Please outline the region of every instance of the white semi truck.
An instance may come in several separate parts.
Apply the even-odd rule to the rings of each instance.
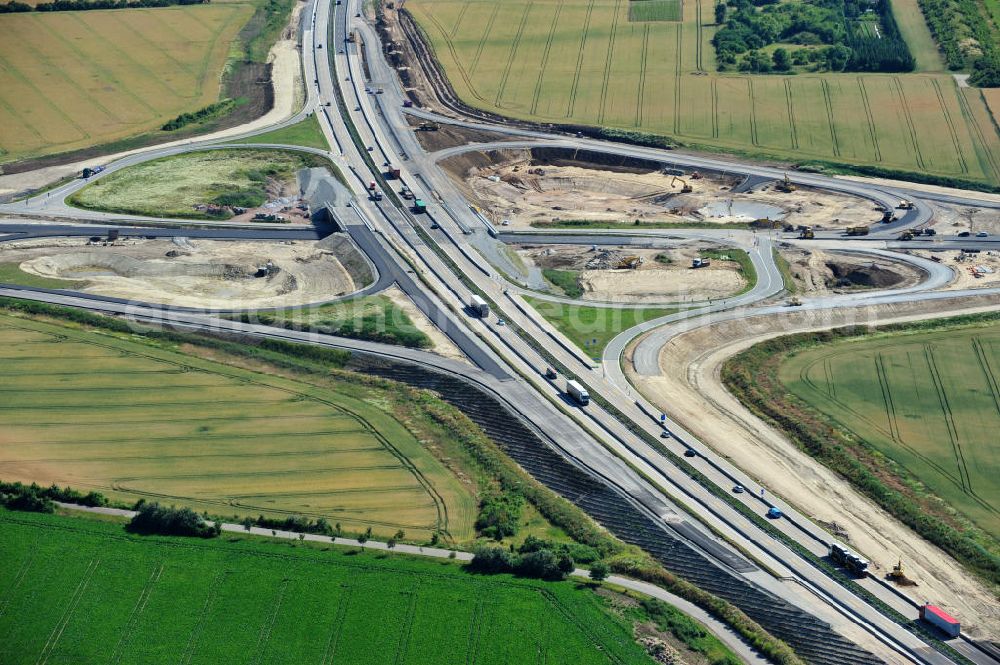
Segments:
[[[574,380],[568,380],[566,384],[566,393],[582,406],[589,404],[590,399],[589,394],[585,388],[581,384]]]
[[[477,295],[472,295],[470,299],[470,307],[475,315],[481,318],[485,318],[489,316],[490,312],[489,304],[484,299]]]

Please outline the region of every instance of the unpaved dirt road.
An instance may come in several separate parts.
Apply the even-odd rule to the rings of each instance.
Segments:
[[[840,477],[796,448],[788,439],[745,409],[722,385],[719,375],[723,360],[754,344],[779,335],[858,323],[885,323],[934,318],[975,311],[992,311],[1000,307],[1000,301],[994,296],[970,298],[960,310],[944,310],[944,303],[917,303],[821,313],[821,320],[812,319],[809,312],[746,319],[707,326],[678,336],[665,346],[660,357],[661,377],[643,377],[629,371],[629,378],[646,397],[708,445],[816,521],[839,524],[849,535],[851,544],[871,560],[875,575],[883,574],[902,557],[909,575],[921,584],[916,593],[920,599],[929,599],[963,619],[963,630],[977,638],[1000,635],[1000,606],[987,587],[963,571],[949,555],[922,539],[856,491]]]

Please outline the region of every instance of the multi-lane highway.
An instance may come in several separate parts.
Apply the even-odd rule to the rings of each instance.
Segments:
[[[621,524],[631,518],[620,514],[598,516],[615,532],[653,549],[661,541],[700,557],[687,574],[709,571],[700,581],[738,590],[746,611],[818,662],[870,662],[869,656],[897,662],[947,663],[951,659],[929,647],[924,637],[891,620],[854,590],[841,585],[808,559],[714,493],[706,482],[727,491],[735,481],[752,482],[671,420],[664,423],[676,436],[658,448],[648,442],[664,430],[655,410],[630,388],[619,365],[625,349],[636,336],[651,331],[636,348],[633,361],[639,373],[658,373],[659,349],[679,331],[709,321],[786,312],[781,303],[752,307],[782,292],[781,276],[773,259],[771,235],[740,234],[728,242],[749,251],[759,279],[748,293],[708,303],[688,303],[690,309],[621,333],[608,347],[597,366],[525,305],[521,286],[510,283],[478,252],[482,244],[512,239],[503,235],[493,241],[458,189],[436,164],[441,158],[469,149],[550,146],[601,151],[704,170],[743,174],[764,181],[780,178],[785,172],[759,166],[501,126],[490,130],[522,137],[522,141],[464,146],[427,155],[414,137],[402,107],[403,94],[370,26],[353,14],[361,9],[357,0],[346,0],[342,7],[315,1],[303,12],[302,53],[308,92],[304,110],[284,125],[316,112],[332,149],[324,152],[343,172],[356,199],[330,209],[378,268],[381,286],[398,283],[424,313],[449,336],[479,370],[422,353],[226,321],[201,313],[47,292],[0,291],[0,295],[15,295],[193,327],[330,344],[419,364],[480,383],[511,405],[558,453],[605,486],[659,535],[644,540]],[[926,224],[933,215],[922,194],[812,174],[789,173],[795,183],[862,197],[891,208],[903,196],[914,198],[916,208],[874,234],[884,240],[903,228]],[[960,301],[966,293],[934,291],[951,279],[948,269],[893,254],[897,258],[917,263],[928,275],[918,287],[892,292],[804,301],[802,309],[826,309],[926,299]],[[64,199],[86,183],[77,181],[25,201],[0,207],[0,211],[34,217],[157,224],[159,220],[119,217],[67,207]],[[403,180],[430,204],[428,216],[414,216],[387,197],[382,203],[368,200],[365,186],[372,176],[369,160],[401,168]],[[775,526],[816,556],[823,556],[832,537],[785,504],[788,517]],[[566,401],[561,382],[546,380],[542,370],[554,362],[582,380],[598,400],[582,411]],[[870,579],[860,581],[864,589],[912,620],[916,615],[915,602]],[[577,233],[571,236],[533,237],[532,242],[658,242],[665,234],[652,233],[641,238]],[[139,162],[189,150],[219,149],[224,143],[150,150],[109,165],[106,174]],[[699,449],[698,468],[706,480],[697,481],[679,469],[668,453],[681,454],[688,448]],[[496,311],[488,320],[470,319],[464,310],[473,292],[489,297]],[[750,601],[784,608],[800,622],[791,632]],[[174,232],[213,238],[234,232],[205,227]],[[32,233],[33,224],[0,229],[9,239]],[[361,142],[356,144],[337,107],[338,94]],[[740,499],[758,515],[766,504],[752,492]],[[484,125],[406,109],[423,117],[480,128]],[[1000,207],[971,195],[949,201]],[[34,233],[58,234],[60,229],[34,227]],[[673,238],[707,234],[670,231]],[[350,29],[360,37],[356,43],[345,42]],[[379,95],[364,92],[372,85],[386,91]],[[276,234],[277,230],[261,229],[244,233]],[[501,315],[510,325],[496,325]]]

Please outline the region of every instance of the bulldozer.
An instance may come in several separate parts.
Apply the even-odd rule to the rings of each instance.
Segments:
[[[796,191],[796,187],[790,180],[786,172],[783,179],[779,181],[775,184],[775,189],[780,192],[786,193],[790,193]]]
[[[907,577],[901,559],[893,566],[892,570],[886,574],[886,578],[891,581],[900,586],[918,586],[918,583]]]
[[[686,181],[673,175],[671,182],[671,187],[676,186],[677,181],[681,182],[682,186],[681,193],[689,193],[693,191],[693,189],[690,184]]]
[[[636,269],[641,265],[643,261],[642,257],[632,255],[634,256],[627,256],[623,257],[616,263],[615,268],[618,269]]]

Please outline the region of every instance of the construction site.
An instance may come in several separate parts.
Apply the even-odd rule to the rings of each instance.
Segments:
[[[34,281],[41,278],[52,288],[66,288],[99,295],[160,304],[210,309],[240,309],[287,307],[325,301],[352,293],[372,283],[372,273],[366,260],[345,235],[335,234],[321,241],[285,241],[281,242],[196,240],[183,238],[149,240],[145,239],[67,238],[28,240],[3,244],[0,248],[0,265],[18,268],[24,279]],[[16,278],[18,271],[7,270]]]
[[[741,272],[739,263],[727,260],[702,258],[705,253],[725,256],[725,247],[711,243],[693,242],[670,248],[598,247],[587,245],[525,245],[515,246],[518,255],[528,267],[541,270],[544,276],[546,270],[573,271],[582,292],[581,299],[617,303],[651,303],[700,301],[732,295],[747,287],[747,281]]]
[[[792,247],[786,246],[779,250],[780,255],[786,260],[797,292],[812,295],[846,292],[861,289],[905,288],[915,285],[924,277],[924,273],[914,265],[881,257],[847,252],[833,252],[815,248]]]
[[[442,160],[442,165],[471,200],[475,201],[496,224],[516,228],[542,227],[566,222],[635,223],[666,223],[679,226],[712,224],[768,227],[774,224],[811,227],[815,229],[839,229],[878,222],[882,213],[870,200],[800,187],[779,180],[744,191],[743,179],[731,176],[670,168],[656,162],[579,150],[538,148],[468,152]]]

